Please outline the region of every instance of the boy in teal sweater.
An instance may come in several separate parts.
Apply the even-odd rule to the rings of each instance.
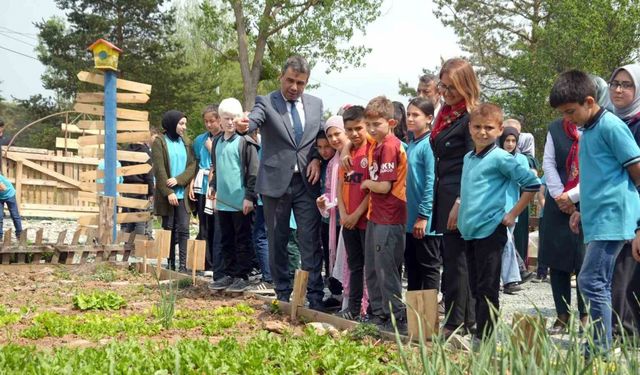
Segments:
[[[16,197],[16,191],[14,187],[11,183],[5,176],[0,174],[0,207],[4,210],[5,203],[9,211],[10,215],[14,224],[16,238],[19,239],[22,232],[22,223],[18,208]],[[3,227],[4,213],[0,214],[0,240],[2,240],[4,232]]]

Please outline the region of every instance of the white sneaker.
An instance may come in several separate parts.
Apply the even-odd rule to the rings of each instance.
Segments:
[[[203,274],[204,277],[213,277],[213,271],[204,271]]]

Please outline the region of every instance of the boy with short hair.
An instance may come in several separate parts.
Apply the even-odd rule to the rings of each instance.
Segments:
[[[367,192],[360,189],[360,185],[368,174],[368,164],[367,155],[372,142],[367,133],[364,117],[364,108],[360,106],[351,106],[342,114],[346,134],[351,143],[350,155],[353,167],[350,173],[346,173],[341,167],[339,172],[338,193],[338,207],[340,215],[340,223],[343,227],[342,234],[345,246],[349,271],[349,299],[348,308],[340,314],[343,318],[351,320],[359,320],[362,313],[362,307],[364,288],[365,238],[367,223],[366,213],[369,205],[369,196]]]
[[[4,232],[3,228],[4,214],[4,205],[6,204],[13,222],[16,238],[19,239],[22,232],[22,226],[21,217],[18,208],[16,197],[16,191],[14,187],[8,179],[4,175],[0,174],[0,239],[2,241]]]
[[[510,153],[496,146],[496,141],[502,133],[503,114],[499,106],[489,103],[482,103],[470,113],[469,129],[475,148],[465,155],[462,173],[457,226],[465,242],[469,269],[471,289],[476,302],[475,310],[477,327],[476,338],[481,339],[490,337],[493,327],[491,308],[499,309],[499,295],[502,251],[507,241],[507,227],[514,225],[517,217],[529,203],[539,189],[540,181],[527,167],[522,166]],[[505,212],[507,192],[512,182],[516,182],[523,191],[518,201],[509,212]]]
[[[210,194],[214,200],[220,223],[222,247],[223,270],[224,276],[220,279],[213,282],[211,288],[215,290],[225,289],[230,292],[242,292],[249,287],[248,278],[255,255],[251,240],[252,236],[253,212],[256,198],[254,189],[258,170],[258,145],[250,136],[237,134],[234,119],[243,115],[242,107],[239,101],[233,98],[227,98],[220,103],[219,111],[223,133],[216,137],[212,145],[211,180],[209,184]]]
[[[370,147],[368,154],[369,177],[361,185],[362,190],[369,191],[370,197],[365,243],[365,272],[372,314],[371,321],[385,330],[393,330],[391,314],[395,316],[399,333],[406,333],[406,310],[402,299],[402,285],[400,271],[404,257],[405,239],[405,227],[407,219],[406,192],[407,157],[400,141],[391,130],[395,124],[394,115],[394,107],[391,101],[382,95],[373,99],[368,103],[364,113],[367,130],[376,143]]]
[[[640,241],[638,221],[640,217],[640,201],[637,190],[640,180],[640,150],[626,124],[616,116],[599,106],[596,99],[596,88],[591,78],[584,72],[573,70],[561,74],[556,80],[550,94],[550,105],[560,111],[564,118],[583,128],[578,154],[580,177],[580,212],[575,211],[570,220],[571,229],[578,232],[578,221],[581,217],[584,242],[588,245],[578,279],[579,288],[588,302],[591,319],[595,325],[593,335],[595,353],[590,352],[590,348],[585,349],[585,355],[602,354],[606,355],[611,348],[612,336],[611,285],[616,258],[626,241],[634,238],[634,245]]]
[[[196,202],[197,212],[199,223],[199,231],[196,239],[205,240],[206,244],[205,269],[207,276],[212,273],[214,281],[223,277],[220,244],[220,230],[216,231],[219,227],[219,223],[216,222],[217,214],[207,210],[210,214],[205,213],[209,180],[209,176],[211,165],[211,151],[214,138],[221,133],[220,118],[217,104],[210,104],[202,111],[202,116],[206,131],[195,138],[193,142],[193,150],[197,163],[197,171],[196,176],[191,182],[191,188],[189,192],[189,198]]]

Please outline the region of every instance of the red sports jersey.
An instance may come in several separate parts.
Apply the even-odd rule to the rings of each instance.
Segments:
[[[406,198],[406,189],[407,157],[400,141],[393,133],[389,133],[380,144],[370,146],[368,154],[369,178],[373,181],[388,181],[392,182],[392,188],[387,194],[371,193],[368,216],[369,220],[377,224],[406,224],[407,219]]]
[[[363,191],[360,187],[361,183],[368,178],[368,152],[371,144],[368,140],[361,147],[355,150],[351,150],[352,166],[352,173],[348,174],[341,169],[340,174],[343,180],[342,191],[342,197],[347,213],[351,214],[357,209],[367,194],[367,191]],[[367,220],[367,215],[365,212],[360,218],[356,226],[359,229],[366,230]]]

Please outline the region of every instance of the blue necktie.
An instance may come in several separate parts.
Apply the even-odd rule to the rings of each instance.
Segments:
[[[291,110],[290,112],[293,123],[293,125],[295,136],[295,141],[298,146],[301,141],[303,134],[303,129],[301,119],[299,115],[298,111],[296,107],[296,100],[290,100],[289,102],[291,105]]]

